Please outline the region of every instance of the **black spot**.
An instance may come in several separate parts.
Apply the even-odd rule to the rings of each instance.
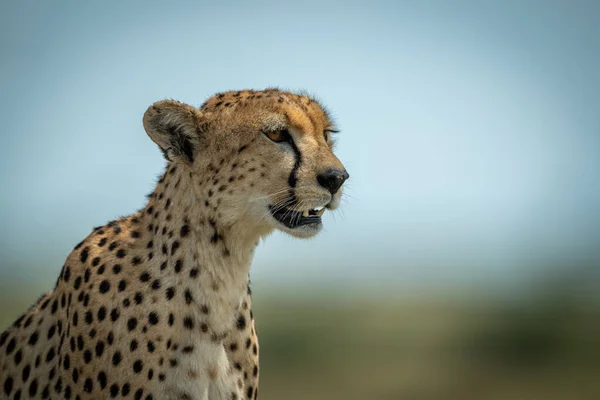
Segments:
[[[143,368],[143,364],[141,360],[137,359],[133,364],[133,370],[135,373],[139,373],[141,372]]]
[[[245,329],[246,325],[246,320],[244,316],[240,314],[237,320],[237,325],[238,329],[242,330]]]
[[[75,368],[73,369],[72,378],[74,382],[75,383],[77,383],[78,382],[79,374],[78,370],[79,369]]]
[[[160,289],[161,285],[160,281],[159,279],[155,279],[152,283],[151,288],[152,286],[152,289],[156,290]]]
[[[114,341],[114,335],[112,331],[110,332],[109,333],[107,337],[107,341],[109,345],[112,345]]]
[[[178,241],[174,241],[171,246],[171,255],[175,255],[173,254],[176,252],[180,245]]]
[[[116,352],[115,352],[112,358],[112,364],[115,366],[119,365],[122,359],[121,353],[118,351]]]
[[[17,366],[22,360],[22,352],[20,349],[15,353],[14,358],[14,362]]]
[[[142,261],[140,257],[138,256],[136,256],[132,258],[132,263],[133,265],[137,265],[141,264]]]
[[[119,393],[119,386],[116,384],[112,384],[110,388],[110,393],[112,398],[117,397],[117,396]]]
[[[154,352],[155,348],[155,346],[152,341],[149,341],[147,344],[147,349],[150,353]]]
[[[102,247],[106,244],[107,240],[106,238],[101,238],[99,242],[98,241],[98,246],[101,247]]]
[[[93,384],[91,379],[89,378],[87,378],[84,383],[84,391],[88,393],[91,393],[93,388]]]
[[[8,397],[12,391],[13,384],[13,380],[10,376],[4,380],[4,395],[5,393]]]
[[[79,288],[81,284],[82,279],[79,275],[75,280],[74,283],[74,287],[76,290],[79,289]]]
[[[194,322],[192,318],[188,316],[189,317],[185,317],[183,321],[184,325],[185,328],[189,329],[193,329],[194,325]]]
[[[191,346],[187,346],[182,348],[182,352],[185,353],[189,354],[189,353],[193,352],[194,348],[194,347],[190,345]]]
[[[180,259],[179,258],[176,262],[174,269],[175,272],[178,273],[181,271],[183,264],[182,260]]]
[[[169,315],[168,322],[169,326],[172,326],[174,323],[174,316],[171,312]]]
[[[134,296],[134,300],[137,305],[141,304],[143,300],[143,296],[141,292],[136,292],[136,294]]]
[[[118,288],[119,292],[123,292],[126,288],[126,282],[125,280],[121,280],[118,285]]]
[[[135,400],[141,400],[143,393],[143,388],[142,390],[141,388],[136,391],[134,396]]]
[[[92,261],[92,266],[94,266],[94,267],[98,265],[99,265],[100,261],[101,261],[100,257],[95,257]]]
[[[185,300],[188,305],[193,301],[193,298],[190,290],[188,289],[186,289],[185,292]]]
[[[148,317],[149,323],[152,325],[156,325],[158,322],[159,321],[158,316],[155,312],[151,312]]]
[[[76,250],[80,248],[83,244],[84,242],[82,241],[80,242],[76,245],[74,249]]]
[[[253,387],[251,386],[249,386],[247,392],[247,394],[248,398],[252,398],[253,391]]]
[[[31,383],[29,387],[29,394],[32,398],[33,397],[37,394],[38,384],[36,379],[34,379]]]
[[[183,237],[187,236],[189,234],[190,230],[190,229],[189,225],[186,224],[181,227],[180,234]]]
[[[85,321],[88,325],[92,323],[93,321],[93,316],[91,311],[87,311],[85,314]]]
[[[26,365],[23,370],[22,373],[22,379],[23,383],[25,383],[29,377],[31,368],[30,367],[29,365]]]
[[[80,254],[80,261],[83,263],[85,263],[88,257],[89,253],[89,247],[84,247]]]
[[[124,258],[126,255],[126,253],[124,249],[120,249],[116,252],[116,256],[119,258]]]
[[[198,273],[199,272],[197,268],[192,268],[194,269],[191,269],[189,274],[190,278],[193,278],[197,277]]]
[[[99,357],[103,354],[104,348],[105,347],[104,342],[100,341],[99,340],[95,347],[95,352],[97,357]]]
[[[128,329],[130,331],[131,331],[135,329],[137,325],[137,319],[132,317],[130,318],[129,319],[127,323]]]
[[[171,366],[172,367],[176,367],[178,363],[176,359],[170,359],[169,362]]]
[[[6,349],[6,353],[7,355],[11,354],[14,350],[16,346],[16,339],[13,337],[9,342]]]
[[[110,251],[114,250],[118,245],[119,244],[115,241],[114,241],[110,243],[109,248]]]
[[[100,283],[99,288],[100,293],[104,293],[108,292],[110,288],[110,284],[108,280],[104,280]]]
[[[129,383],[124,383],[126,384],[123,384],[121,391],[123,397],[125,397],[129,394],[130,390],[130,386]]]
[[[45,310],[50,302],[50,299],[49,298],[47,299],[42,303],[41,308],[43,310]],[[0,340],[0,345],[2,345],[2,344]]]
[[[229,347],[232,352],[233,352],[237,351],[238,347],[237,343],[231,343]]]
[[[145,282],[149,281],[150,277],[150,274],[147,272],[145,272],[141,274],[139,279],[140,279],[141,282]]]
[[[42,395],[42,399],[46,399],[49,398],[50,394],[49,388],[49,384],[47,384],[44,388],[41,394]]]
[[[39,337],[39,333],[37,331],[33,333],[32,333],[30,337],[29,338],[28,344],[33,346],[34,345],[36,344]]]
[[[114,323],[119,318],[120,314],[117,308],[113,308],[111,311],[111,319]]]
[[[170,300],[174,297],[175,293],[175,288],[173,287],[169,287],[166,291],[166,296],[168,300]]]
[[[137,231],[131,231],[130,234],[131,237],[134,238],[138,238],[140,237],[140,233]]]
[[[103,371],[102,371],[98,373],[98,381],[100,385],[101,389],[103,389],[106,387],[107,383],[107,376],[105,372]]]
[[[68,282],[70,278],[71,273],[70,268],[69,266],[65,266],[64,272],[63,275],[63,280],[66,282]]]
[[[121,265],[119,264],[115,264],[112,269],[112,270],[115,275],[120,273],[121,269]]]
[[[46,362],[49,362],[53,360],[55,356],[55,352],[54,348],[51,348],[48,352],[46,358]]]

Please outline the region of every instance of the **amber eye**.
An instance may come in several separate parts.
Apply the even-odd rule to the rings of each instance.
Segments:
[[[288,133],[287,129],[282,129],[284,130],[272,131],[264,132],[267,137],[271,140],[275,142],[280,142],[287,141],[289,137],[289,133]]]

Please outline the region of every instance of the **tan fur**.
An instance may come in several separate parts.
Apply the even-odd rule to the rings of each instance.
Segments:
[[[67,258],[55,289],[47,294],[0,337],[0,398],[65,398],[96,399],[114,396],[141,399],[255,399],[258,395],[258,343],[252,311],[248,275],[256,243],[277,228],[299,237],[314,236],[321,225],[288,228],[275,219],[268,206],[285,204],[292,210],[307,210],[323,206],[337,208],[342,191],[332,194],[317,182],[317,175],[329,168],[344,169],[333,153],[327,131],[334,128],[322,107],[310,97],[271,89],[262,91],[227,92],[212,97],[199,109],[171,100],[156,102],[143,117],[144,128],[170,161],[145,207],[136,213],[98,228],[78,245]],[[272,142],[264,133],[270,130],[287,130],[301,156],[301,163],[290,145]],[[294,187],[289,186],[296,164]]]

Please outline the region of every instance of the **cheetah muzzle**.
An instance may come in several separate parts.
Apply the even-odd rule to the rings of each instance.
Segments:
[[[310,96],[269,89],[220,93],[208,99],[199,109],[171,99],[152,104],[143,116],[143,127],[165,156],[168,163],[144,209],[94,229],[68,256],[53,290],[43,296],[0,336],[0,400],[25,398],[70,399],[129,398],[136,400],[232,400],[258,398],[259,349],[252,308],[249,280],[250,266],[257,243],[276,229],[298,237],[312,237],[322,229],[324,212],[339,207],[344,182],[350,177],[333,151],[335,127],[323,107]]]

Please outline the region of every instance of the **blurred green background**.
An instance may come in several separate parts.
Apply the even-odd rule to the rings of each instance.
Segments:
[[[261,344],[261,399],[600,399],[600,143],[600,4],[596,1],[431,1],[157,2],[8,1],[0,3],[0,116],[3,121],[0,161],[0,329],[8,325],[42,293],[52,287],[70,249],[98,225],[140,208],[164,165],[160,152],[143,131],[140,118],[149,104],[161,98],[175,98],[197,106],[217,90],[274,87],[312,92],[328,106],[341,128],[336,152],[351,174],[341,211],[324,215],[325,231],[313,240],[301,241],[276,233],[259,246],[253,266],[254,307]]]

